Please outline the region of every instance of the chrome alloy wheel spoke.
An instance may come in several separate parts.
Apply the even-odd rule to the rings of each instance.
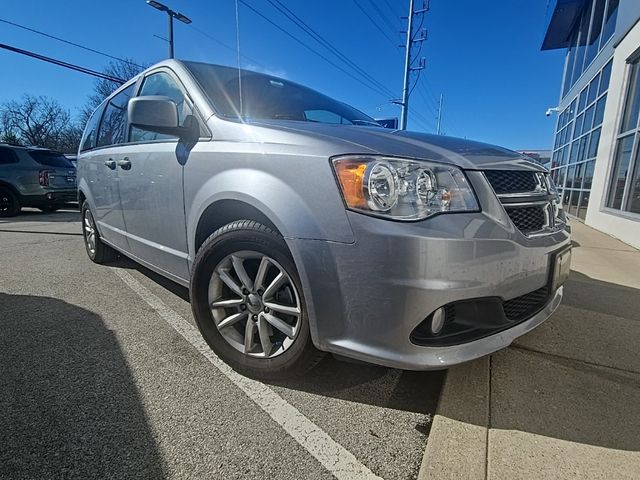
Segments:
[[[85,236],[86,240],[89,250],[92,254],[95,250],[96,242],[96,237],[95,226],[89,210],[85,210],[84,223]]]
[[[229,316],[225,318],[217,324],[217,328],[220,330],[226,327],[233,325],[237,323],[248,315],[246,312],[242,312],[244,313],[237,313]]]
[[[244,340],[244,353],[250,353],[253,343],[253,338],[255,333],[256,325],[254,321],[248,320],[245,327]]]
[[[238,307],[244,303],[244,299],[242,298],[238,298],[236,299],[231,299],[219,300],[212,303],[211,304],[211,308],[217,308]]]
[[[278,330],[285,334],[287,337],[292,338],[295,336],[295,331],[294,327],[293,327],[274,315],[267,313],[263,314],[265,320],[274,327]]]
[[[209,284],[209,304],[215,325],[223,338],[237,350],[247,355],[260,358],[272,358],[287,350],[295,340],[301,319],[301,309],[300,298],[295,285],[286,270],[271,258],[258,252],[245,250],[232,253],[221,260],[215,268]]]

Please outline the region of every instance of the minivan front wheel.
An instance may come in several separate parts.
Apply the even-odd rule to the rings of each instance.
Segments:
[[[86,250],[89,257],[93,262],[100,264],[107,263],[114,260],[117,256],[115,251],[110,247],[102,242],[100,235],[96,226],[95,221],[87,201],[83,201],[81,212],[82,218],[82,231]]]
[[[227,363],[240,372],[256,378],[277,379],[301,374],[310,370],[323,356],[312,344],[305,302],[295,266],[283,238],[267,227],[254,221],[240,220],[220,228],[205,241],[195,259],[190,291],[193,312],[202,335],[214,351]]]

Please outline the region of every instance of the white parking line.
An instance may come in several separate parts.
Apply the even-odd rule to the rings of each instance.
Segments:
[[[343,480],[368,479],[380,479],[349,452],[309,419],[270,388],[264,384],[240,375],[216,356],[194,326],[170,308],[126,271],[114,268],[114,272],[138,295],[152,308],[175,330],[192,345],[219,370],[275,421],[297,442],[304,448],[338,479]]]

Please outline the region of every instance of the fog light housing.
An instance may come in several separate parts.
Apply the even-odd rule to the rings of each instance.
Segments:
[[[436,335],[441,332],[445,322],[445,316],[446,318],[445,312],[443,307],[440,307],[433,313],[431,323],[431,330],[432,334]]]

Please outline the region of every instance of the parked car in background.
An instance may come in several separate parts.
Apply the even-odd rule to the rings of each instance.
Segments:
[[[17,215],[23,207],[35,207],[45,212],[53,212],[68,203],[77,201],[76,169],[70,161],[62,154],[51,150],[31,147],[24,147],[5,144],[0,144],[0,217],[5,217]]]
[[[65,154],[64,156],[72,163],[74,167],[77,167],[77,155]]]
[[[213,350],[232,367],[253,377],[274,378],[305,372],[326,352],[392,367],[417,370],[445,368],[501,349],[548,318],[560,303],[570,264],[570,233],[558,196],[546,170],[521,154],[495,146],[441,136],[386,129],[358,110],[290,81],[258,73],[200,63],[169,60],[153,66],[118,89],[92,114],[84,133],[78,158],[78,183],[86,251],[97,264],[111,259],[116,250],[190,289],[191,306],[200,331]]]

